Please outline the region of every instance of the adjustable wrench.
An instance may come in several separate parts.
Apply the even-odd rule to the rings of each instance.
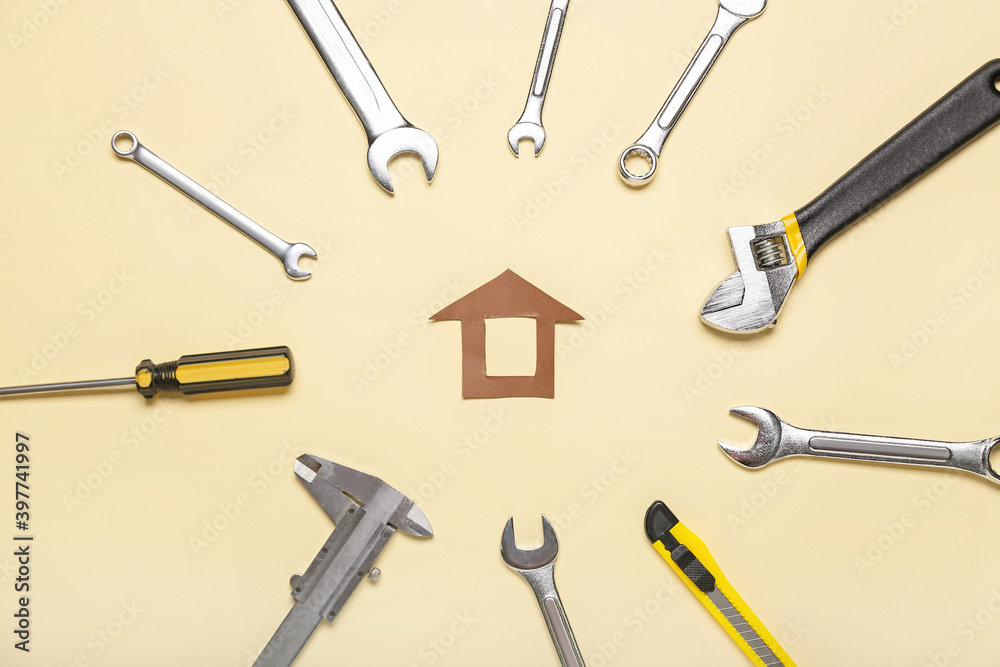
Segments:
[[[542,547],[529,551],[518,549],[515,544],[513,518],[509,519],[503,532],[501,543],[501,554],[505,563],[531,586],[547,626],[562,667],[584,667],[584,662],[561,601],[554,580],[554,570],[558,549],[558,543],[554,530],[544,514],[542,520],[544,540]]]
[[[741,26],[763,13],[767,0],[719,0],[718,16],[715,23],[651,126],[634,144],[622,153],[619,162],[619,175],[629,186],[638,187],[648,184],[655,175],[658,158],[667,139],[732,36]],[[627,166],[627,159],[637,156],[645,158],[648,163],[648,171],[643,174],[634,174]]]
[[[411,153],[420,158],[428,182],[432,181],[436,171],[439,155],[438,146],[430,134],[411,125],[402,115],[392,101],[367,57],[332,0],[287,0],[289,4],[363,125],[369,141],[368,164],[373,178],[390,194],[394,193],[388,168],[389,161],[401,153]]]
[[[760,407],[739,407],[731,410],[732,414],[754,422],[759,430],[754,445],[745,451],[720,441],[719,445],[727,455],[742,466],[755,469],[784,458],[802,456],[944,468],[975,474],[996,484],[1000,484],[1000,476],[990,463],[990,456],[1000,442],[1000,438],[995,437],[973,442],[955,443],[813,431],[797,428],[782,421],[773,413]]]
[[[534,73],[529,94],[523,113],[519,120],[508,132],[508,143],[515,156],[519,156],[519,144],[522,139],[531,139],[534,144],[535,156],[540,153],[545,144],[546,136],[542,121],[542,112],[558,49],[567,13],[570,0],[552,0]]]
[[[131,131],[118,131],[112,138],[112,148],[119,157],[136,162],[192,199],[274,255],[282,264],[287,275],[294,280],[307,280],[312,274],[297,267],[301,256],[316,258],[317,254],[310,246],[301,243],[291,244],[281,239],[252,220],[188,177],[143,146]]]
[[[774,223],[729,228],[728,237],[737,271],[717,286],[702,308],[701,319],[707,325],[728,332],[746,334],[758,332],[774,326],[790,290],[801,277],[816,252],[838,234],[882,205],[1000,121],[1000,62],[1000,58],[983,66],[880,147],[809,204]]]

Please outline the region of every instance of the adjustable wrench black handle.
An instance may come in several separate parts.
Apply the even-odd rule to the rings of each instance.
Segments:
[[[1000,93],[997,89],[997,82],[1000,78],[1000,58],[987,63],[871,154],[817,198],[796,213],[806,250],[809,257],[833,237],[896,195],[936,166],[1000,121]]]

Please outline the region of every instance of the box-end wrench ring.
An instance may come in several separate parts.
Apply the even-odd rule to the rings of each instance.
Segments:
[[[996,484],[1000,484],[1000,476],[990,463],[991,454],[1000,444],[1000,438],[995,437],[973,442],[955,443],[827,432],[801,429],[787,424],[770,411],[759,407],[741,407],[732,409],[731,413],[755,423],[759,430],[754,444],[745,451],[720,441],[719,445],[727,455],[742,466],[754,469],[784,458],[803,456],[953,469],[977,475]]]
[[[300,269],[297,264],[302,256],[317,258],[316,252],[309,246],[301,243],[291,244],[273,234],[240,212],[175,168],[142,145],[131,131],[118,131],[112,138],[112,148],[119,157],[136,162],[174,187],[239,231],[275,256],[282,264],[287,275],[294,280],[305,280],[311,276],[310,272]]]
[[[631,146],[622,153],[619,160],[619,175],[629,186],[638,187],[648,184],[655,175],[658,160],[667,139],[732,36],[742,25],[762,14],[766,7],[766,0],[720,0],[717,18],[714,25],[649,129]],[[645,158],[649,168],[645,174],[635,174],[627,167],[627,161],[633,157]]]

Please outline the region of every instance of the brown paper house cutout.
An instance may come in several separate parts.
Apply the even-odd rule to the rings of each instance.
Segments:
[[[552,298],[508,269],[503,274],[441,310],[429,319],[436,321],[462,321],[463,371],[463,398],[498,398],[521,397],[554,398],[555,370],[555,323],[560,322],[571,322],[583,320],[582,316]],[[536,318],[536,369],[534,376],[489,376],[487,372],[486,351],[486,320],[504,318]]]

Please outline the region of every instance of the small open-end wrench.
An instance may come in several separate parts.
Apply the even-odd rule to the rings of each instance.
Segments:
[[[390,160],[402,153],[414,154],[420,159],[428,182],[433,181],[439,158],[439,148],[431,135],[411,125],[398,110],[335,4],[330,0],[286,0],[289,4],[363,125],[369,141],[368,164],[372,177],[390,194],[394,193],[388,166]]]
[[[535,69],[528,98],[520,120],[508,132],[508,143],[515,156],[519,156],[519,144],[522,139],[531,139],[534,144],[535,156],[539,154],[544,147],[546,136],[542,121],[542,112],[558,49],[567,13],[570,0],[552,0]]]
[[[522,550],[516,547],[513,518],[509,519],[503,532],[501,543],[501,554],[505,563],[528,583],[535,595],[562,666],[567,667],[584,667],[584,662],[555,585],[554,569],[558,551],[558,542],[553,528],[543,514],[542,521],[544,538],[542,547],[532,550]]]
[[[766,7],[766,0],[720,0],[717,18],[707,37],[697,52],[651,126],[636,142],[622,153],[619,162],[619,174],[628,185],[638,187],[648,184],[655,175],[658,160],[667,139],[718,58],[731,37],[742,25],[762,14]],[[635,174],[626,166],[630,157],[645,157],[649,169],[643,174]]]
[[[894,197],[962,148],[1000,122],[1000,58],[985,64],[868,156],[810,203],[778,221],[762,225],[731,227],[728,231],[728,239],[737,270],[719,284],[706,301],[701,312],[701,319],[707,325],[725,332],[751,334],[773,327],[791,290],[819,250],[837,235]],[[889,247],[885,252],[892,253],[897,249]],[[891,294],[882,298],[891,302]]]
[[[274,255],[282,264],[287,275],[294,280],[308,279],[312,274],[299,268],[298,263],[302,256],[316,258],[317,254],[310,246],[301,243],[291,244],[273,234],[240,212],[144,147],[133,133],[128,131],[119,131],[112,138],[112,148],[119,157],[136,162],[192,199]]]
[[[744,467],[755,469],[784,458],[803,456],[859,461],[935,467],[953,469],[977,475],[996,484],[1000,484],[1000,475],[991,466],[990,455],[1000,442],[998,437],[973,442],[955,443],[825,432],[801,429],[783,422],[773,413],[760,407],[739,407],[731,410],[732,414],[754,422],[759,430],[754,444],[748,450],[739,449],[720,441],[719,445],[728,456]]]

